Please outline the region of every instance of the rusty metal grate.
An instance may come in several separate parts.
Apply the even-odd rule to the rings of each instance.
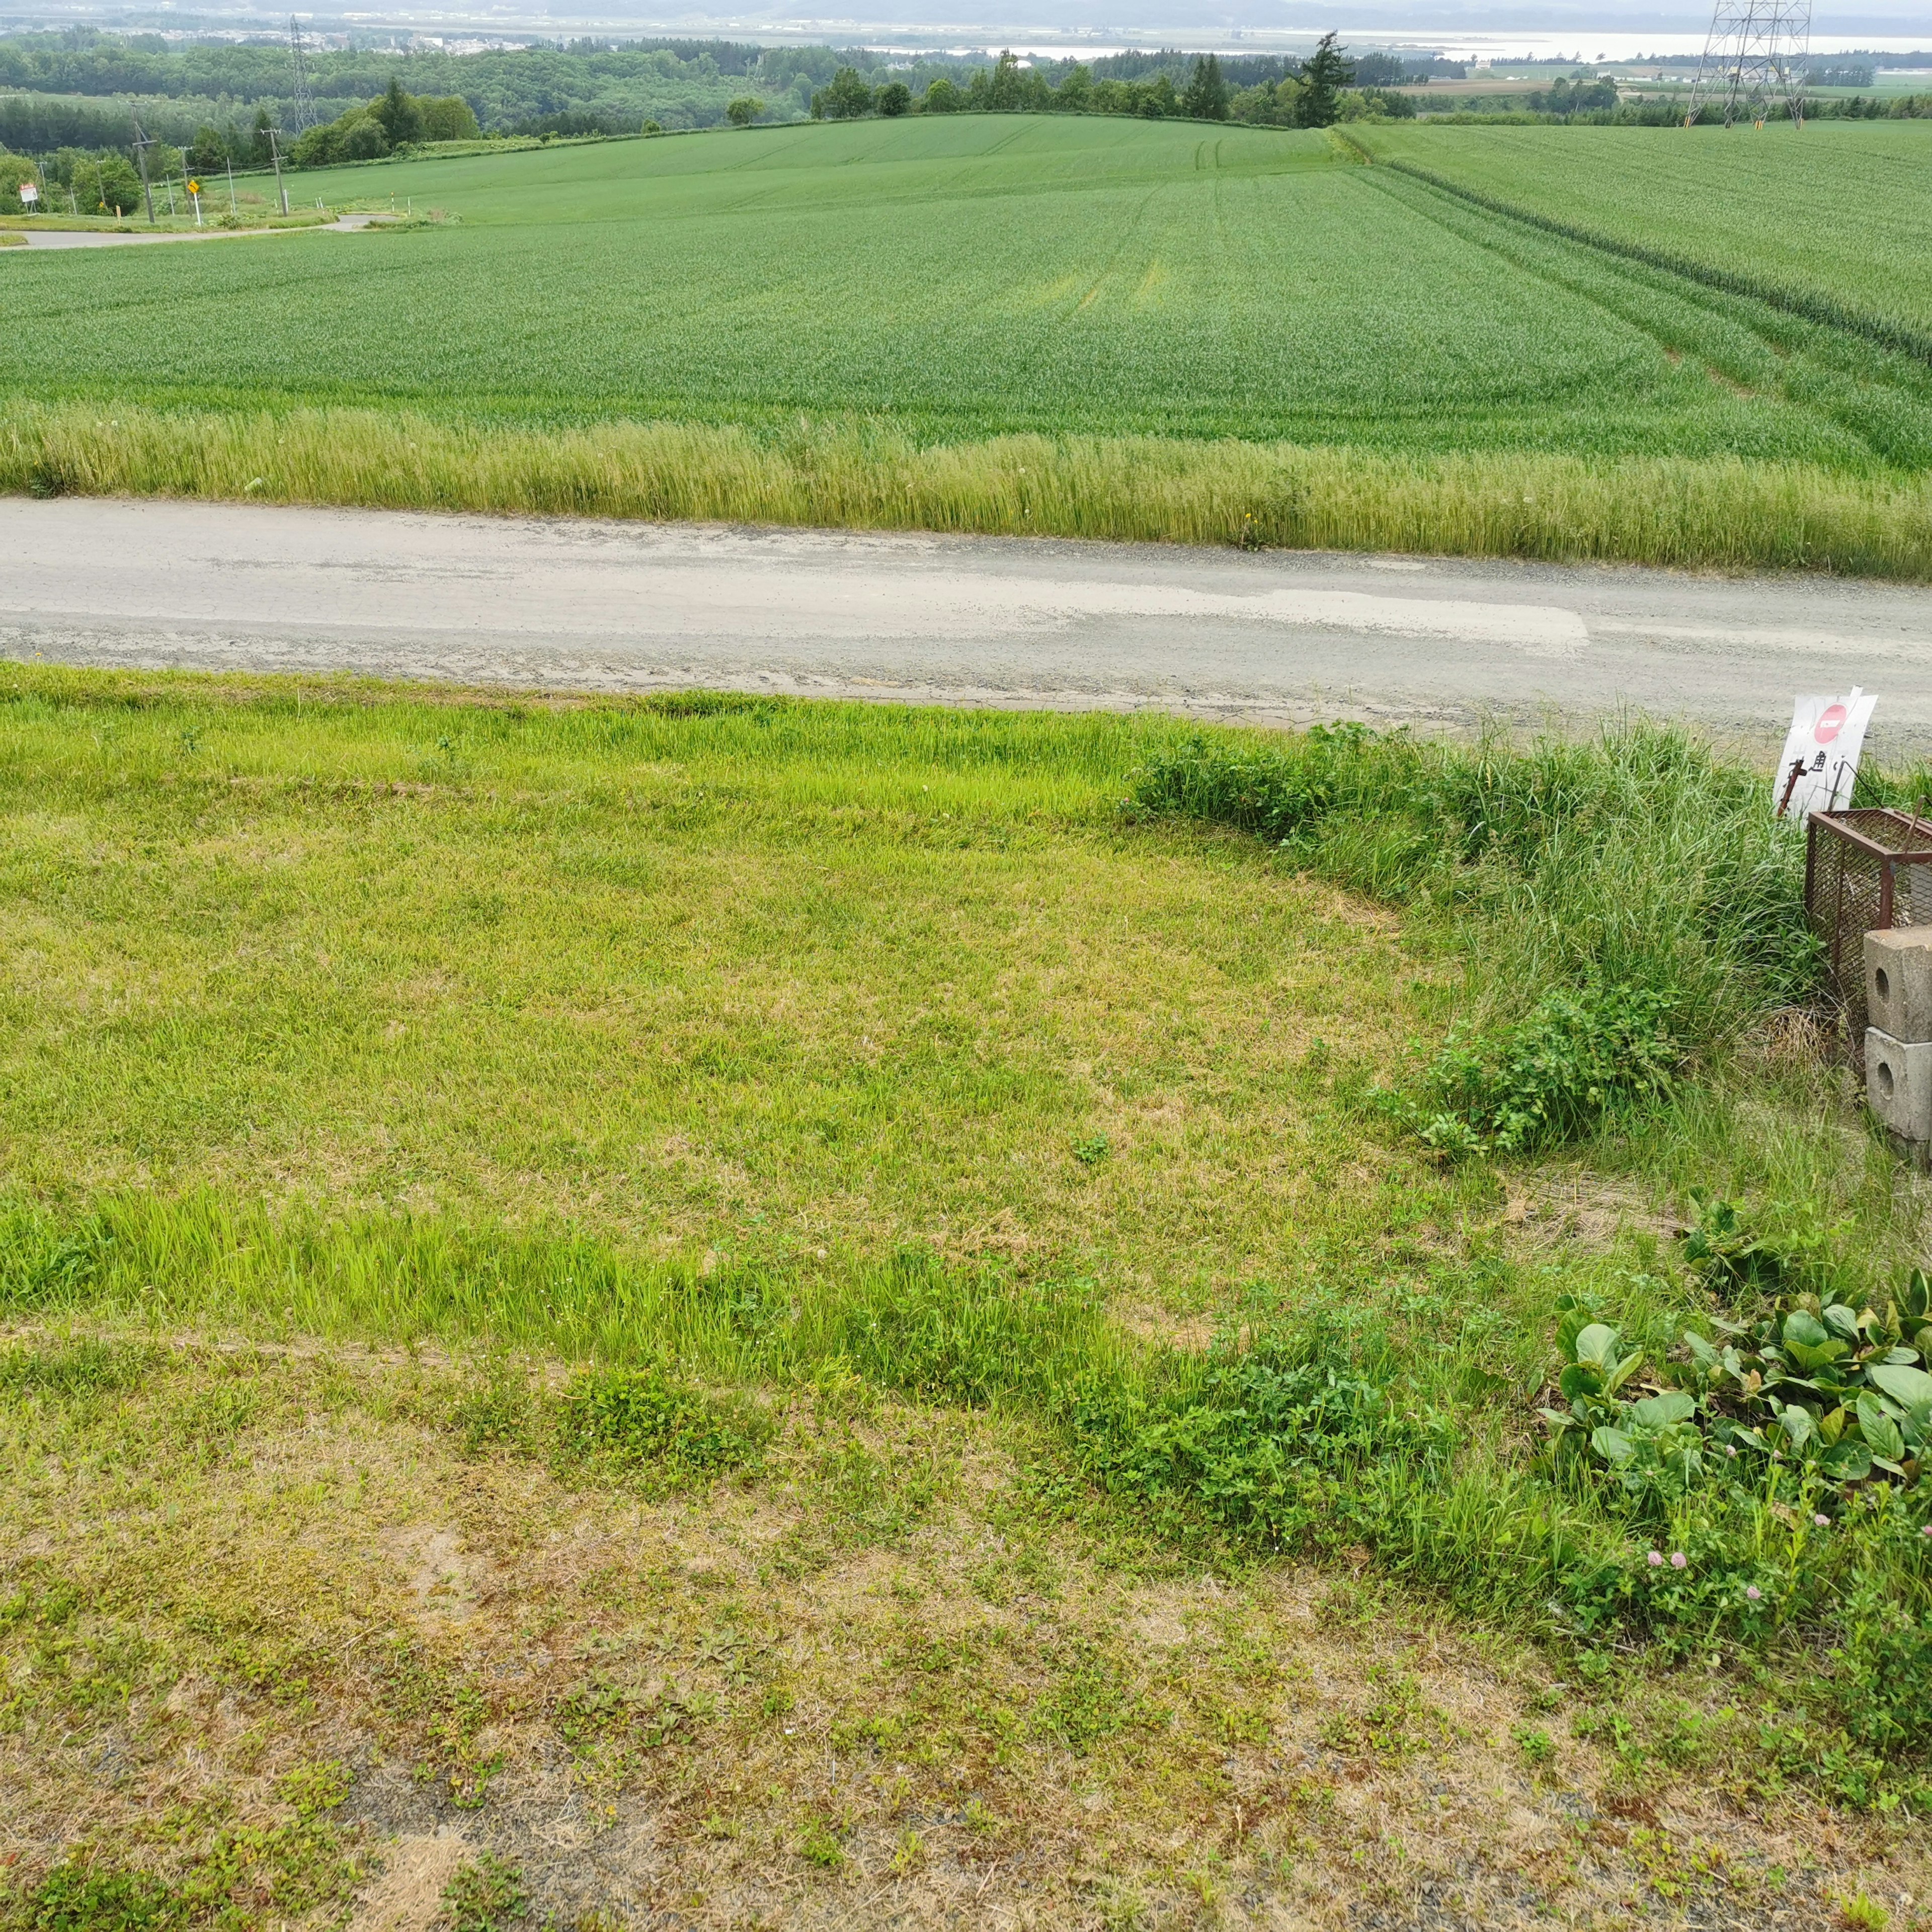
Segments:
[[[1888,808],[1864,808],[1812,814],[1808,825],[1805,896],[1808,916],[1825,948],[1830,987],[1844,1016],[1846,1048],[1854,1065],[1862,1070],[1867,1024],[1864,937],[1868,931],[1932,924],[1932,822]]]

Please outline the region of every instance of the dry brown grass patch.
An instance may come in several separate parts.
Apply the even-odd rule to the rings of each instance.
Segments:
[[[0,1652],[15,1701],[0,1744],[0,1858],[26,1882],[76,1847],[177,1878],[206,1854],[211,1820],[260,1828],[287,1822],[292,1775],[339,1766],[344,1785],[322,1826],[367,1868],[353,1910],[368,1932],[413,1929],[458,1859],[488,1852],[520,1863],[541,1916],[641,1924],[670,1912],[691,1926],[1160,1924],[1615,1925],[1696,1912],[1741,1928],[1816,1914],[1833,1889],[1924,1890],[1922,1846],[1788,1800],[1736,1810],[1684,1778],[1653,1775],[1642,1820],[1619,1814],[1616,1756],[1571,1727],[1585,1705],[1536,1653],[1497,1637],[1474,1642],[1373,1576],[1270,1565],[1231,1580],[1160,1555],[1102,1506],[1077,1522],[1041,1515],[1021,1472],[1038,1449],[1010,1425],[843,1394],[782,1399],[783,1425],[763,1465],[739,1480],[652,1502],[496,1450],[466,1460],[453,1420],[469,1372],[422,1355],[210,1347],[166,1345],[134,1378],[79,1400],[8,1398],[1,1593],[74,1588],[80,1606],[58,1625],[16,1618]],[[125,1695],[100,1696],[98,1671],[139,1652]]]

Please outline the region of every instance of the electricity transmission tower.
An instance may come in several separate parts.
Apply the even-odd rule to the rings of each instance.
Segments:
[[[1724,124],[1728,128],[1741,118],[1761,124],[1776,101],[1784,101],[1794,124],[1802,124],[1812,0],[1716,0],[1706,44],[1684,122],[1692,126],[1702,108],[1722,100]]]
[[[303,39],[296,17],[290,16],[289,28],[292,74],[292,94],[286,131],[292,137],[298,135],[317,123],[320,117],[315,105],[308,79]]]

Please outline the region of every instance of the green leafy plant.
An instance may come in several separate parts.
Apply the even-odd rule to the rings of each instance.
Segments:
[[[744,1396],[715,1396],[661,1369],[647,1367],[624,1370],[587,1370],[578,1377],[561,1400],[559,1442],[566,1458],[596,1459],[626,1471],[653,1473],[670,1481],[700,1480],[743,1466],[758,1459],[772,1432],[772,1424],[757,1404]]]
[[[519,1865],[486,1852],[474,1863],[464,1865],[454,1875],[442,1894],[442,1910],[437,1922],[454,1932],[504,1932],[511,1923],[528,1916],[529,1899]]]
[[[1559,1453],[1580,1440],[1630,1492],[1680,1495],[1695,1481],[1702,1467],[1704,1438],[1696,1421],[1696,1400],[1683,1391],[1659,1391],[1630,1402],[1619,1399],[1644,1360],[1641,1350],[1624,1353],[1618,1329],[1587,1318],[1580,1308],[1566,1314],[1559,1338],[1567,1358],[1558,1385],[1570,1403],[1567,1412],[1545,1408],[1541,1415],[1556,1433]]]
[[[1688,1386],[1649,1385],[1649,1392],[1633,1400],[1622,1396],[1644,1361],[1641,1351],[1624,1353],[1618,1330],[1575,1307],[1565,1312],[1558,1336],[1564,1360],[1558,1382],[1568,1409],[1543,1408],[1560,1457],[1582,1451],[1632,1492],[1680,1498],[1714,1468],[1774,1496],[1882,1478],[1916,1486],[1932,1432],[1932,1377],[1923,1364],[1932,1342],[1932,1280],[1918,1270],[1882,1309],[1789,1295],[1750,1322],[1714,1320],[1715,1340],[1688,1328],[1682,1334],[1684,1360],[1670,1371]]]
[[[4,1922],[26,1928],[26,1932],[168,1932],[188,1919],[187,1904],[176,1891],[158,1880],[140,1873],[102,1870],[76,1860],[56,1865],[29,1892],[3,1904],[10,1908]]]
[[[1546,993],[1523,1018],[1492,1034],[1449,1040],[1424,1076],[1425,1100],[1394,1102],[1399,1118],[1430,1146],[1456,1156],[1489,1151],[1522,1153],[1583,1137],[1609,1119],[1637,1114],[1668,1096],[1684,1056],[1672,1027],[1676,1003],[1670,995],[1628,986],[1588,987],[1575,993]]]
[[[1684,1335],[1695,1384],[1727,1448],[1810,1467],[1831,1483],[1859,1483],[1876,1473],[1909,1484],[1918,1481],[1922,1450],[1932,1439],[1932,1378],[1923,1365],[1924,1351],[1932,1344],[1932,1282],[1916,1270],[1900,1294],[1882,1310],[1807,1296],[1784,1298],[1772,1311],[1751,1323],[1714,1322],[1715,1341],[1688,1329]]]
[[[808,1820],[802,1831],[798,1846],[800,1854],[808,1863],[822,1870],[830,1872],[841,1869],[847,1862],[847,1852],[838,1836],[825,1822],[814,1818]]]
[[[1733,1203],[1694,1189],[1690,1197],[1699,1209],[1698,1222],[1684,1234],[1683,1258],[1712,1292],[1736,1304],[1810,1288],[1828,1268],[1828,1246],[1834,1231],[1820,1227],[1771,1234]]]

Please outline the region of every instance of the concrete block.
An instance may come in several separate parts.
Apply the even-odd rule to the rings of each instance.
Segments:
[[[1910,1042],[1932,1041],[1932,926],[1910,926],[1867,932],[1863,942],[1868,1022],[1895,1040]]]
[[[1868,1029],[1865,1053],[1867,1097],[1871,1112],[1886,1128],[1908,1142],[1932,1142],[1932,1042],[1904,1042],[1875,1027]]]

